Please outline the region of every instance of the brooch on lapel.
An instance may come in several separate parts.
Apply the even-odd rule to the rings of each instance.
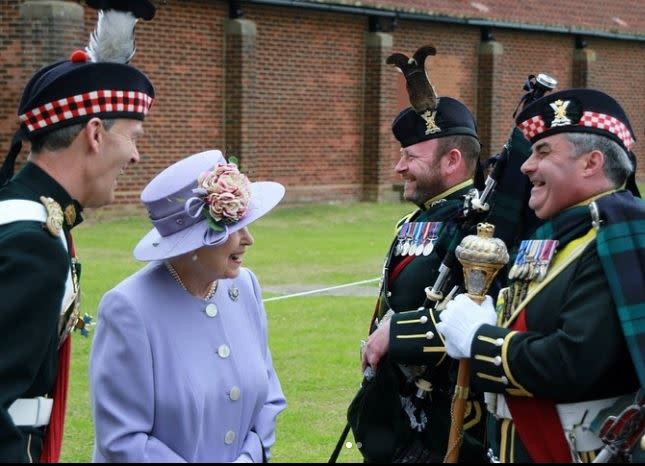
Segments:
[[[231,285],[233,286],[229,287],[228,292],[229,298],[233,301],[237,301],[237,300],[239,296],[239,290],[235,285]]]

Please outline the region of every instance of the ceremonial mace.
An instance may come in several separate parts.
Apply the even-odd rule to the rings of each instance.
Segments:
[[[463,268],[466,292],[467,296],[478,304],[482,303],[493,280],[499,271],[509,260],[507,249],[503,241],[493,237],[495,226],[488,223],[478,223],[477,228],[477,235],[467,235],[456,249],[456,255]],[[463,438],[463,424],[466,402],[468,397],[470,365],[468,359],[461,359],[459,363],[458,375],[452,402],[452,420],[448,443],[448,449],[444,461],[446,463],[457,463],[460,449]]]

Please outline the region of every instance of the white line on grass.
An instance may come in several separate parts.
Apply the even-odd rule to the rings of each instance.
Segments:
[[[373,282],[380,280],[380,276],[376,278],[370,279],[341,285],[302,292],[286,295],[269,298],[263,300],[264,303],[268,302],[286,299],[301,296],[319,293],[332,290]]]

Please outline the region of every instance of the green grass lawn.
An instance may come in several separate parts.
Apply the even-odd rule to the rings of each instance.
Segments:
[[[360,382],[359,340],[365,337],[376,297],[343,297],[310,295],[266,303],[273,357],[289,406],[278,418],[277,442],[273,449],[273,460],[277,462],[327,462],[345,423],[345,411]],[[253,269],[264,287],[295,284],[331,286],[378,277],[386,249],[392,237],[394,222],[411,209],[407,203],[370,204],[354,203],[279,208],[250,227],[257,242],[245,256],[245,265]],[[77,250],[83,263],[82,284],[82,311],[95,315],[99,300],[106,291],[143,265],[132,258],[131,252],[136,243],[150,227],[143,211],[118,218],[114,210],[107,214],[102,211],[93,212],[75,231]],[[61,460],[67,462],[87,462],[91,458],[93,427],[89,403],[87,372],[91,340],[75,334],[73,340],[73,359],[66,429]],[[338,462],[358,462],[362,458],[355,448],[343,448]],[[645,185],[639,184],[641,191],[645,194]],[[265,297],[275,296],[265,291]]]
[[[273,360],[288,402],[288,407],[278,418],[277,441],[272,451],[274,462],[327,462],[345,423],[345,411],[360,382],[359,341],[366,336],[368,324],[374,307],[375,297],[353,297],[311,295],[266,303]],[[263,286],[296,284],[331,286],[379,277],[385,253],[393,234],[394,223],[410,209],[410,205],[398,203],[378,204],[355,203],[346,204],[282,207],[250,226],[256,242],[245,256],[245,265],[254,270]],[[143,265],[132,258],[131,252],[136,243],[150,227],[143,213],[122,218],[96,211],[75,230],[75,241],[82,264],[82,311],[95,315],[99,300],[106,291]],[[87,462],[91,459],[93,427],[89,402],[87,372],[91,339],[73,334],[73,360],[66,427],[61,462]],[[354,448],[344,448],[338,462],[361,462],[360,453]],[[275,296],[265,291],[265,298]]]

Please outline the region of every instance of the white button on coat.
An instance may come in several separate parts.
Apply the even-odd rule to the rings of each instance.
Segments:
[[[236,435],[234,431],[228,431],[225,435],[224,442],[228,445],[232,444],[234,442]]]
[[[230,390],[229,394],[229,398],[233,401],[235,401],[239,399],[241,394],[241,391],[239,387],[235,386],[233,386]]]
[[[207,305],[205,309],[205,313],[210,317],[214,317],[217,315],[218,311],[217,307],[215,304],[211,303]]]
[[[230,353],[230,349],[227,344],[223,344],[219,346],[217,351],[218,355],[222,358],[226,358],[229,357]]]

